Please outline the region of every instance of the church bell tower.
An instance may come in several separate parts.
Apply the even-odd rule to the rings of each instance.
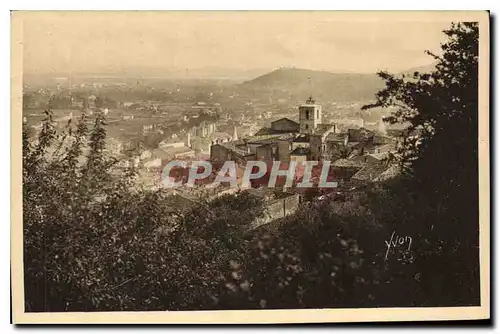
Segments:
[[[312,96],[310,96],[306,103],[302,104],[299,108],[299,113],[300,133],[313,133],[317,126],[322,123],[321,105],[317,104],[316,103]]]

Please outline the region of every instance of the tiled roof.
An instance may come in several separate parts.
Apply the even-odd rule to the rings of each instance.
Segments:
[[[395,143],[386,143],[388,144],[381,145],[374,148],[376,150],[380,153],[386,153],[392,151],[393,151],[397,148],[396,147]]]
[[[296,134],[292,133],[279,133],[281,134],[276,134],[257,136],[253,136],[245,139],[248,143],[261,144],[268,144],[276,142],[280,140],[286,140],[290,138],[294,138]]]
[[[256,136],[267,135],[277,135],[290,132],[287,130],[285,131],[273,129],[269,127],[264,127],[260,129],[255,133]],[[299,124],[296,122],[290,119],[286,118],[282,118],[275,121],[271,122],[271,124],[275,123],[279,121],[286,121],[293,124],[297,127],[297,133],[299,128]]]
[[[171,153],[169,153],[164,150],[158,148],[151,151],[152,155],[152,158],[150,159],[158,158],[162,159],[171,158],[173,157]]]
[[[286,118],[282,118],[275,121],[271,122],[271,124],[275,123],[279,121],[287,121],[294,124],[294,125],[299,126],[299,123],[296,122],[290,119],[285,117]]]
[[[335,142],[344,142],[347,135],[348,134],[343,133],[339,134],[335,133],[331,133],[326,137],[326,141]]]
[[[173,148],[169,148],[166,150],[168,154],[169,153],[174,155],[174,156],[178,154],[191,153],[195,154],[194,153],[195,151],[189,147],[181,147],[175,148],[175,147]]]
[[[234,145],[234,143],[230,142],[226,142],[228,143],[223,143],[217,144],[225,148],[232,151],[241,156],[246,156],[253,155],[253,153],[251,153],[245,150],[239,148]]]
[[[299,155],[303,156],[304,155],[308,155],[310,153],[310,149],[305,147],[298,147],[294,149],[290,154],[291,155],[299,156]]]
[[[359,128],[357,129],[351,128],[349,129],[348,130],[348,134],[351,136],[371,136],[374,134],[373,131],[369,130],[365,128]]]
[[[293,139],[293,142],[300,143],[308,143],[310,140],[310,135],[308,134],[301,134],[299,135]]]
[[[372,181],[376,178],[380,176],[382,173],[388,169],[387,165],[384,163],[373,163],[375,164],[370,164],[366,166],[355,174],[352,177],[353,180],[364,181]]]
[[[274,134],[274,132],[271,128],[265,127],[264,127],[260,129],[254,134],[257,136],[265,135]]]
[[[335,125],[333,124],[318,124],[316,129],[314,130],[314,134],[321,135],[330,130]]]
[[[347,159],[338,159],[340,160],[336,160],[332,165],[332,166],[337,167],[346,167],[359,168],[363,168],[366,164],[363,162],[359,161],[355,161]]]
[[[367,155],[375,159],[380,161],[385,159],[389,157],[389,152],[384,152],[380,153],[375,153],[369,154]]]
[[[393,178],[401,173],[400,168],[396,165],[392,165],[392,166],[388,168],[373,180],[377,182],[378,182],[387,180]]]

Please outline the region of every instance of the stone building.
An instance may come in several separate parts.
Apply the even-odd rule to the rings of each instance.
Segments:
[[[294,132],[298,132],[300,131],[300,127],[298,123],[294,121],[287,118],[281,118],[281,119],[271,122],[271,128],[274,132],[289,133]]]
[[[298,164],[303,164],[307,161],[309,160],[310,151],[307,148],[303,147],[297,147],[291,152],[290,153],[290,161],[294,161]]]
[[[299,111],[300,133],[313,133],[316,129],[318,125],[322,123],[322,118],[321,105],[317,104],[316,103],[312,96],[306,101],[307,102],[299,107]]]
[[[333,124],[322,124],[321,106],[310,97],[306,103],[298,107],[299,117],[299,123],[287,118],[282,118],[272,122],[269,127],[262,128],[253,136],[243,140],[233,141],[232,145],[225,145],[217,147],[212,146],[211,153],[211,159],[220,161],[231,155],[226,151],[234,149],[233,156],[245,157],[244,161],[254,159],[263,161],[276,160],[284,162],[310,160],[323,160],[326,156],[328,135],[337,131],[337,127]]]
[[[215,144],[211,146],[210,155],[210,160],[215,162],[234,161],[240,164],[246,164],[247,161],[255,160],[255,153],[250,152],[246,150],[238,148],[234,143],[228,142],[230,143],[221,143]]]

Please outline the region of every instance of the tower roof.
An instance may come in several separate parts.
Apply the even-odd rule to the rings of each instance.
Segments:
[[[319,106],[319,104],[317,104],[315,99],[314,99],[311,94],[311,96],[309,96],[309,97],[304,104],[301,105],[303,106]]]

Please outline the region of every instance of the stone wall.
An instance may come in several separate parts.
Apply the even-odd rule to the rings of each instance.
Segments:
[[[311,159],[314,160],[319,160],[319,159],[322,155],[322,137],[320,136],[311,135],[310,137],[310,141]]]
[[[270,145],[263,145],[256,148],[256,154],[257,160],[264,161],[273,161],[275,157],[275,156],[273,152],[273,147]]]
[[[250,228],[254,229],[258,227],[272,222],[273,221],[295,213],[298,207],[300,201],[300,197],[297,193],[288,197],[270,200],[264,204],[264,212],[263,217],[258,219],[252,224]]]
[[[255,155],[250,153],[247,155],[241,155],[235,152],[235,151],[220,144],[216,144],[211,146],[210,156],[210,160],[213,162],[217,161],[219,162],[234,161],[238,164],[242,165],[246,165],[247,161],[255,160]],[[240,149],[239,151],[245,152]]]
[[[290,160],[290,151],[291,153],[290,147],[291,143],[287,140],[279,140],[278,143],[278,160],[282,162],[288,163]]]
[[[230,150],[223,146],[218,144],[211,146],[210,155],[210,159],[213,161],[225,161],[232,160],[232,155]]]

